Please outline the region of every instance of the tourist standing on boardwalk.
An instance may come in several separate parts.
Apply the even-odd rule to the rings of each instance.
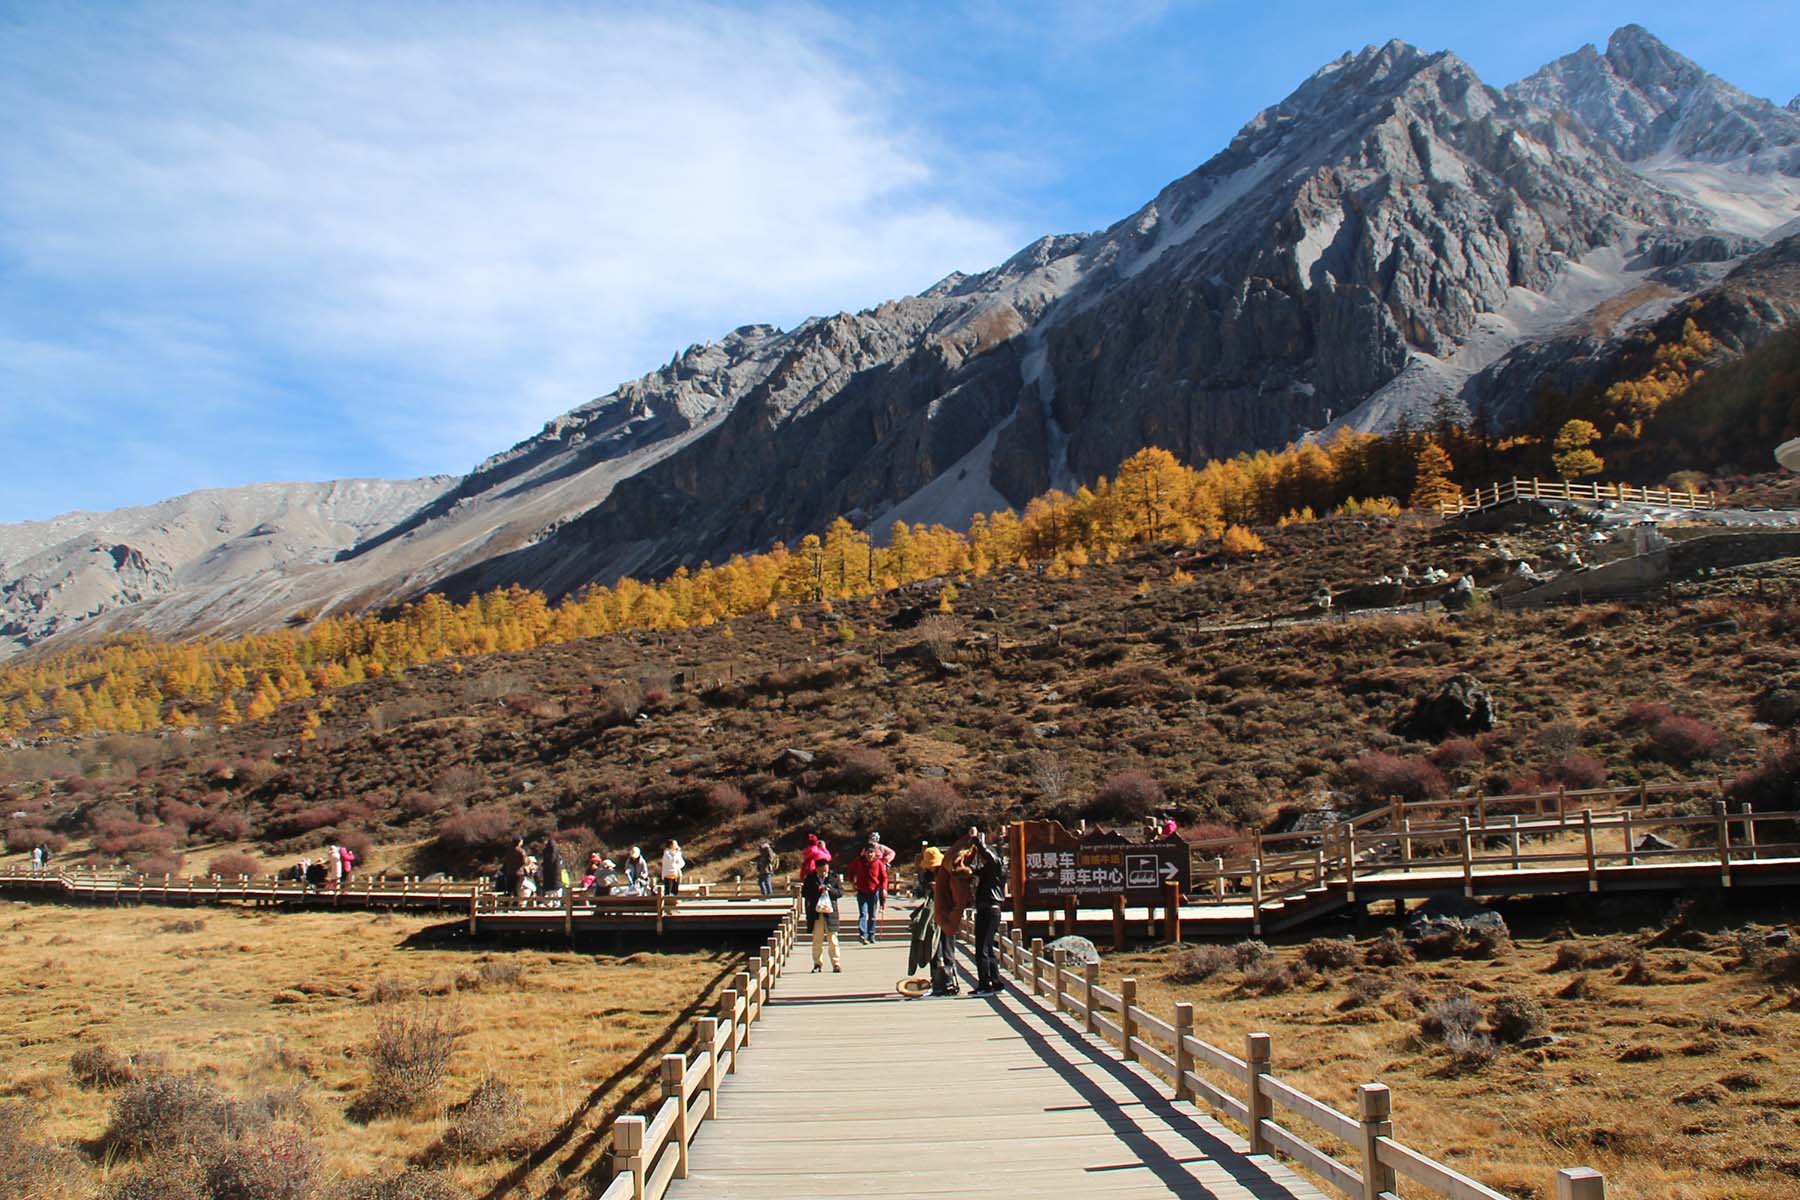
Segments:
[[[955,986],[954,956],[956,940],[962,924],[962,913],[973,901],[972,838],[967,833],[944,851],[941,865],[933,872],[933,909],[941,940],[941,957],[953,990]]]
[[[685,858],[677,841],[672,838],[666,843],[661,860],[661,875],[663,894],[673,897],[679,893],[680,880],[686,864]]]
[[[814,872],[806,877],[802,890],[803,907],[807,914],[810,928],[814,973],[821,971],[826,947],[828,946],[834,973],[842,970],[837,931],[839,918],[836,904],[842,895],[842,884],[830,872],[830,861],[826,859],[817,862]]]
[[[872,835],[870,840],[847,870],[857,892],[859,941],[866,945],[874,942],[877,926],[877,915],[888,884],[889,875],[887,859],[883,857],[876,835]]]
[[[760,842],[755,860],[755,867],[760,895],[767,898],[772,896],[774,875],[779,865],[779,861],[773,850],[771,842],[765,839]]]
[[[908,974],[912,975],[922,967],[929,967],[932,996],[955,995],[959,990],[954,975],[951,939],[943,934],[937,920],[935,898],[935,880],[944,863],[943,851],[928,845],[923,850],[918,861],[919,878],[914,892],[919,901],[910,918],[911,943]]]
[[[883,843],[879,832],[871,832],[868,839],[869,844],[876,846],[887,867],[890,881],[894,872],[894,866],[897,856],[894,850]],[[887,888],[885,884],[879,895],[877,907],[878,911],[885,910],[887,895]]]
[[[807,844],[801,854],[801,869],[804,877],[810,877],[818,861],[822,860],[828,863],[833,859],[830,851],[816,833],[808,833]]]
[[[342,885],[343,873],[343,866],[341,850],[336,843],[327,846],[325,860],[328,881],[334,889]]]
[[[973,839],[971,862],[974,871],[975,953],[978,982],[973,994],[994,994],[1003,990],[996,949],[1001,914],[1006,902],[1006,879],[1004,859],[980,828],[971,828],[970,835]]]
[[[37,874],[42,872],[45,860],[45,848],[41,845],[34,845],[31,852],[31,873]]]
[[[517,894],[520,879],[525,869],[527,857],[523,838],[517,838],[513,844],[503,855],[499,881],[500,894],[512,896]]]
[[[559,896],[567,882],[560,848],[555,838],[551,837],[547,841],[539,860],[539,867],[537,879],[537,891],[540,896],[549,897]]]

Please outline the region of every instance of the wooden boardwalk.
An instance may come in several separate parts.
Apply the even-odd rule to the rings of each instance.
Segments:
[[[1171,1102],[1167,1086],[1010,985],[1004,997],[901,999],[892,988],[905,973],[907,948],[901,935],[865,948],[851,935],[843,949],[844,973],[810,974],[810,946],[799,944],[740,1056],[739,1071],[721,1084],[718,1117],[696,1130],[689,1178],[672,1183],[670,1197],[728,1200],[850,1195],[1023,1197],[1166,1196],[1215,1198],[1319,1198],[1323,1194],[1268,1156],[1249,1156],[1243,1139],[1191,1105]]]

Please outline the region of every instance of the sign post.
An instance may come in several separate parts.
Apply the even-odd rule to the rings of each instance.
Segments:
[[[1015,923],[1023,928],[1027,910],[1087,907],[1113,910],[1118,902],[1154,906],[1166,903],[1172,887],[1182,894],[1190,892],[1189,848],[1177,837],[1135,843],[1115,834],[1093,832],[1081,837],[1052,820],[1014,823],[1012,864]]]

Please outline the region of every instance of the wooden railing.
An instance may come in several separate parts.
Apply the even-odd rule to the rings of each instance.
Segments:
[[[1515,478],[1475,489],[1456,500],[1439,503],[1439,515],[1452,516],[1477,511],[1516,499],[1537,498],[1597,502],[1604,500],[1651,504],[1692,509],[1715,509],[1718,501],[1713,494],[1661,488],[1640,488],[1625,484],[1585,483]]]
[[[1046,959],[1042,938],[1026,944],[1021,930],[1009,928],[999,944],[1001,963],[1024,990],[1118,1049],[1125,1061],[1136,1062],[1171,1083],[1173,1100],[1201,1103],[1245,1129],[1250,1154],[1280,1153],[1355,1200],[1395,1200],[1401,1176],[1448,1200],[1508,1200],[1503,1194],[1395,1140],[1389,1088],[1377,1082],[1357,1086],[1358,1113],[1354,1118],[1274,1076],[1272,1038],[1264,1032],[1246,1034],[1244,1056],[1240,1058],[1193,1035],[1193,1005],[1178,1002],[1167,1020],[1138,1005],[1136,979],[1123,979],[1117,993],[1099,987],[1097,962],[1072,971],[1064,951]],[[1604,1178],[1588,1167],[1557,1172],[1557,1200],[1604,1200]],[[1294,1117],[1324,1135],[1322,1148],[1296,1129]]]
[[[691,1052],[665,1055],[660,1064],[661,1100],[649,1114],[618,1117],[610,1130],[612,1178],[599,1200],[661,1200],[672,1181],[689,1176],[689,1146],[702,1122],[718,1117],[720,1083],[738,1068],[740,1050],[750,1044],[750,1034],[792,950],[800,924],[798,905],[789,912],[761,951],[734,978],[732,987],[721,992],[717,1016],[696,1019],[692,1033]]]
[[[1408,872],[1459,863],[1470,869],[1505,864],[1513,871],[1530,864],[1584,862],[1591,870],[1610,857],[1635,866],[1641,859],[1684,856],[1691,862],[1721,852],[1726,868],[1734,857],[1772,856],[1778,847],[1758,844],[1757,823],[1794,822],[1794,813],[1750,814],[1746,807],[1726,817],[1723,800],[1715,801],[1712,816],[1696,816],[1672,810],[1676,799],[1723,791],[1719,782],[1686,782],[1409,802],[1396,799],[1390,805],[1315,830],[1189,842],[1191,894],[1184,898],[1190,905],[1250,905],[1256,923],[1265,909],[1306,899],[1331,884],[1344,884],[1352,900],[1357,877],[1396,869]],[[1567,852],[1523,853],[1523,840],[1567,833],[1573,829],[1616,830],[1625,835],[1621,850],[1594,857]],[[1728,828],[1722,844],[1699,852],[1691,844],[1671,850],[1630,851],[1635,837],[1658,828],[1689,830],[1701,826],[1718,827],[1723,820]],[[1489,856],[1483,847],[1496,838],[1510,842],[1510,854]],[[1207,852],[1241,847],[1248,841],[1250,853],[1229,858]]]

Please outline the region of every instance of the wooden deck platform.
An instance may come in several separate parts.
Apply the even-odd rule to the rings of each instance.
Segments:
[[[906,970],[906,943],[900,938],[860,947],[851,928],[843,951],[844,973],[810,974],[810,946],[800,943],[741,1056],[740,1068],[722,1084],[718,1118],[701,1126],[693,1144],[691,1177],[672,1183],[668,1195],[684,1200],[857,1195],[1008,1198],[1154,1196],[1323,1200],[1320,1192],[1269,1156],[1250,1156],[1242,1139],[1190,1105],[1170,1102],[1167,1086],[1011,987],[1003,997],[902,999],[892,990]]]

